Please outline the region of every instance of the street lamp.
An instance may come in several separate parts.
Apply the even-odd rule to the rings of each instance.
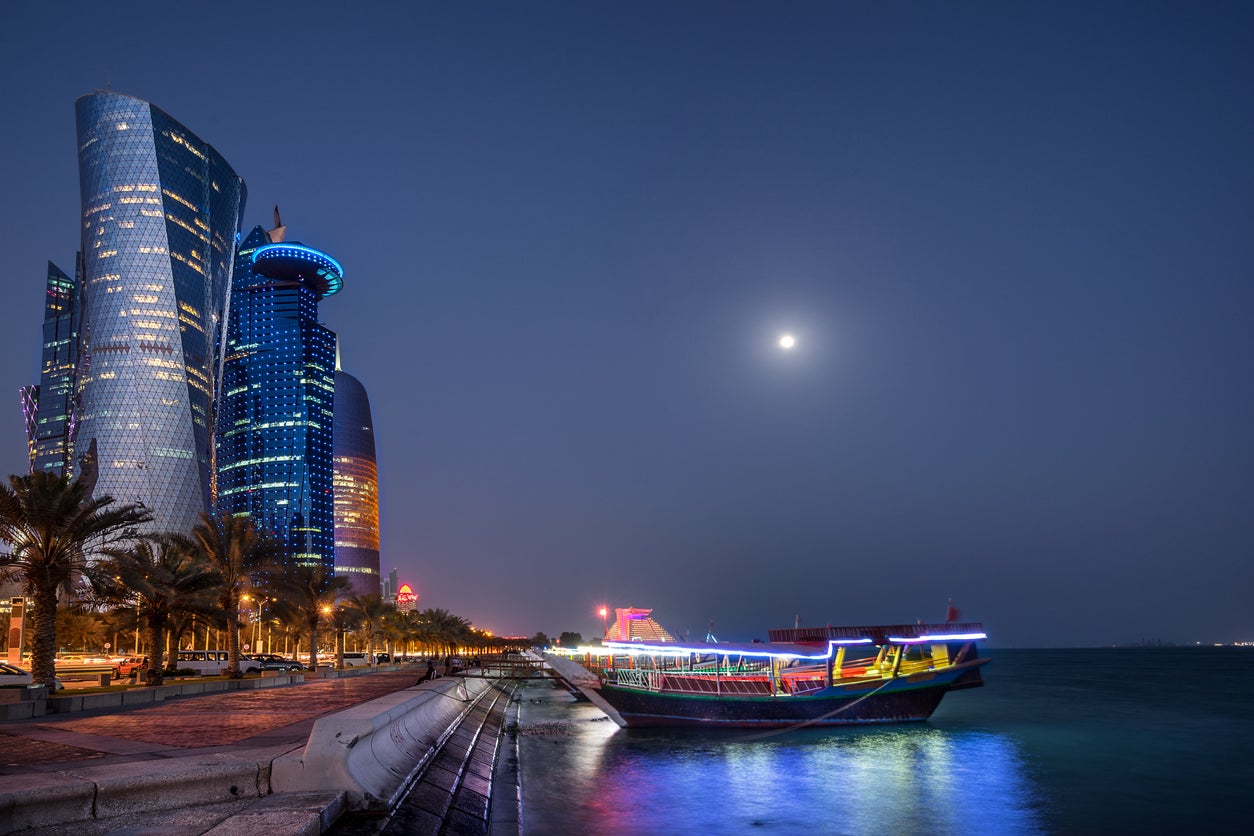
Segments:
[[[602,605],[599,610],[599,614],[602,618],[603,622],[603,634],[602,639],[607,638],[608,629],[607,626],[607,620],[608,610],[606,606]]]
[[[250,610],[249,603],[252,599],[248,593],[244,593],[241,597],[241,603],[246,611]],[[256,644],[256,627],[254,622],[252,639],[251,643],[254,647]],[[250,622],[253,622],[253,617],[250,611],[246,616]],[[250,643],[246,642],[243,647],[246,653]],[[244,637],[247,638],[247,632]]]

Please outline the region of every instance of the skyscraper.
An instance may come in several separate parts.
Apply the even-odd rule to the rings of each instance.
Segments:
[[[334,568],[333,439],[336,335],[318,322],[318,302],[342,289],[343,271],[329,255],[297,242],[288,242],[275,208],[275,229],[254,228],[238,248],[231,300],[217,446],[217,512],[252,516],[259,529],[269,533],[281,544],[285,559],[296,563]]]
[[[378,483],[372,418],[366,390],[357,379],[340,368],[337,355],[335,378],[334,465],[335,535],[335,560],[336,574],[350,579],[354,594],[380,594],[380,573]]]
[[[78,292],[79,282],[48,262],[42,347],[40,384],[21,389],[28,444],[31,472],[46,471],[62,476],[71,465],[71,443],[73,427],[78,355],[78,332],[80,316]],[[76,277],[81,273],[81,254],[76,260]]]
[[[76,102],[82,215],[83,286],[79,377],[80,403],[73,454],[76,474],[95,479],[95,491],[123,502],[142,502],[153,513],[153,530],[187,531],[211,502],[213,409],[219,381],[221,333],[232,272],[234,247],[246,191],[243,182],[216,150],[150,102],[104,90],[81,98]]]

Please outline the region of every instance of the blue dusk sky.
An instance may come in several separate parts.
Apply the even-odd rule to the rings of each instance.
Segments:
[[[245,230],[269,222],[278,202],[291,237],[328,251],[346,267],[344,291],[321,304],[322,319],[339,334],[344,367],[365,383],[372,401],[381,471],[383,565],[419,591],[421,606],[445,607],[499,633],[599,632],[598,605],[648,607],[674,631],[748,640],[775,626],[941,620],[948,598],[1003,646],[1254,640],[1254,4],[1205,2],[719,3],[5,3],[0,38],[6,109],[0,152],[0,236],[5,278],[0,467],[26,469],[18,387],[37,380],[45,261],[72,270],[80,226],[74,99],[104,86],[153,102],[218,149],[248,184]]]

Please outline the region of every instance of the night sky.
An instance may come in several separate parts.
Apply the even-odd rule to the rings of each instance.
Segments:
[[[151,101],[217,148],[248,183],[245,229],[269,222],[277,201],[290,237],[325,250],[345,265],[345,290],[321,304],[322,319],[339,334],[344,368],[364,382],[372,400],[381,470],[383,565],[417,588],[421,606],[444,607],[498,633],[599,632],[598,605],[649,607],[673,631],[764,639],[767,627],[942,620],[948,598],[1003,646],[1254,640],[1254,5],[1246,3],[278,3],[7,3],[0,31],[6,110],[0,148],[0,250],[3,266],[0,468],[26,469],[17,387],[37,379],[45,261],[72,271],[80,224],[74,99],[104,86]],[[790,353],[775,345],[783,331],[798,338]]]

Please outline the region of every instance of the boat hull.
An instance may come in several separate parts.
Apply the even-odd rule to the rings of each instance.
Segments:
[[[812,696],[765,696],[681,694],[610,685],[604,685],[589,695],[599,705],[603,702],[611,708],[610,716],[623,727],[712,727],[773,729],[800,726],[834,726],[925,721],[930,717],[947,691],[978,686],[982,683],[977,665],[964,670],[920,680],[910,677],[825,689]]]

